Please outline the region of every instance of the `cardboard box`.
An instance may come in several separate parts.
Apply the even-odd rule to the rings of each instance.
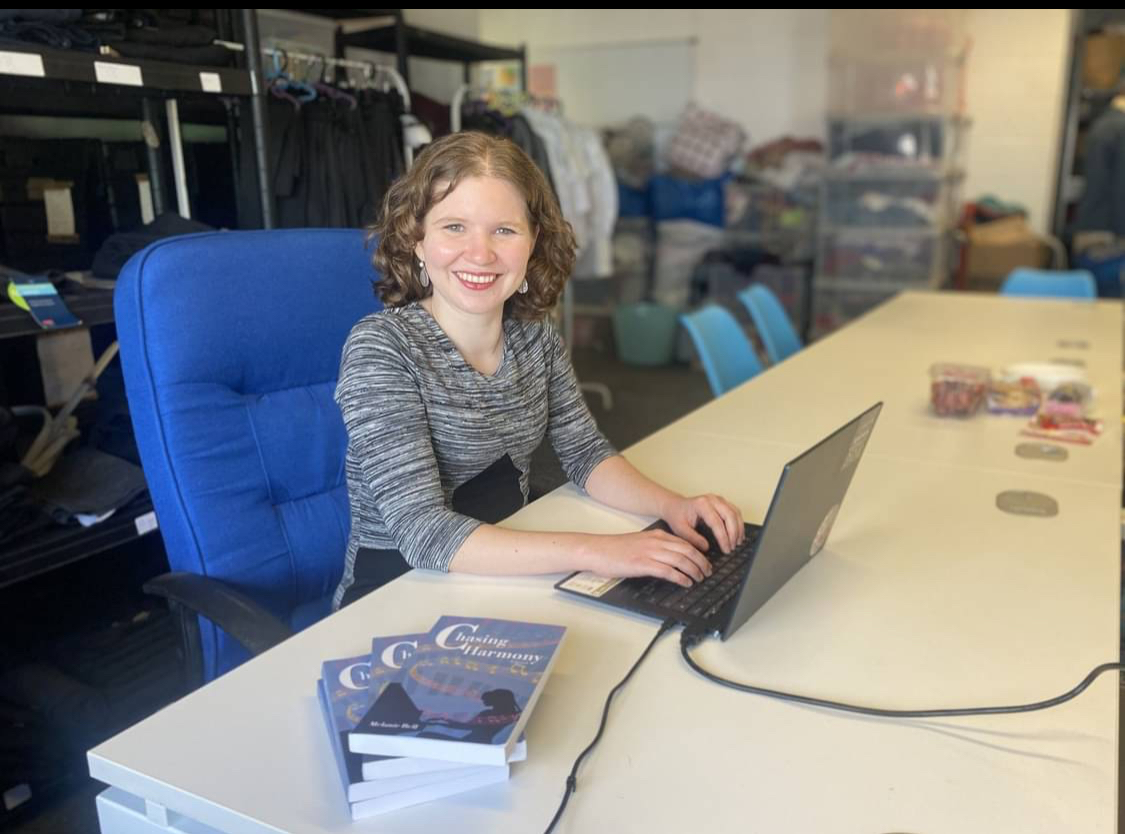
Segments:
[[[1125,57],[1125,34],[1115,33],[1099,33],[1088,36],[1085,41],[1083,57],[1083,81],[1086,86],[1101,89],[1112,89],[1117,83]]]
[[[1019,267],[1045,268],[1049,265],[1051,254],[1049,247],[1033,232],[1028,228],[1025,217],[1014,216],[972,226],[968,229],[967,274],[969,289],[996,290],[1011,271]]]

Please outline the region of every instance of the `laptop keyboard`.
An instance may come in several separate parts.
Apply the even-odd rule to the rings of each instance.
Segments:
[[[710,576],[688,588],[657,578],[630,580],[631,590],[635,601],[663,609],[670,618],[691,617],[705,619],[712,616],[737,594],[748,570],[753,547],[758,534],[758,528],[747,529],[743,543],[726,555],[715,545],[705,554],[712,562],[713,572]]]

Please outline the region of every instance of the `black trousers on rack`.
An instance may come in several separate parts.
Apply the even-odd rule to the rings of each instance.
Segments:
[[[317,227],[364,227],[373,222],[391,183],[405,170],[399,117],[403,108],[398,95],[362,91],[354,108],[345,100],[318,99],[297,107],[288,101],[271,97],[268,105],[269,131],[269,167],[279,228]],[[239,227],[244,228],[262,227],[252,140],[244,131],[240,145]]]

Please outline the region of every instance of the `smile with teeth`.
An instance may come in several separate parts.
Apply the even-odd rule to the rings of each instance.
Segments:
[[[475,273],[455,271],[453,274],[460,280],[466,283],[482,286],[491,284],[500,276],[496,273]]]

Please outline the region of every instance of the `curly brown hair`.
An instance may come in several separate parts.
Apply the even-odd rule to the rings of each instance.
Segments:
[[[424,238],[423,220],[433,206],[450,194],[464,178],[483,176],[495,177],[511,183],[524,198],[532,231],[537,237],[527,267],[528,292],[514,294],[505,305],[505,315],[530,320],[543,318],[556,304],[575,263],[577,245],[573,229],[562,216],[557,199],[546,177],[525,152],[510,140],[478,132],[459,132],[436,140],[419,155],[410,170],[392,185],[385,197],[379,219],[369,230],[369,240],[379,240],[372,260],[381,277],[375,283],[376,292],[385,307],[397,307],[430,296],[433,287],[420,284],[414,246]]]

